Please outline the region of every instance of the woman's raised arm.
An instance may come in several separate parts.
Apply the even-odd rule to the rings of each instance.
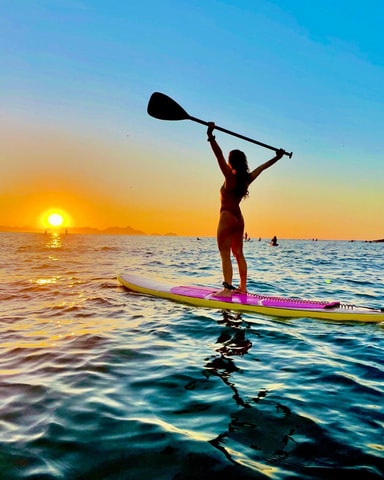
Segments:
[[[213,131],[215,126],[214,122],[209,122],[207,132],[208,140],[214,153],[216,157],[220,168],[224,176],[226,177],[232,174],[232,170],[227,163],[220,147],[216,141],[214,134],[213,136]]]
[[[262,172],[273,165],[280,159],[281,159],[285,152],[282,148],[276,152],[276,156],[264,163],[260,165],[252,171],[251,170],[250,177],[250,183],[254,181]]]

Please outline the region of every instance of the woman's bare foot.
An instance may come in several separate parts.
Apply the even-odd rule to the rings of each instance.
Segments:
[[[247,294],[247,290],[244,290],[239,288],[235,288],[232,292],[234,293],[241,294],[245,294],[245,295]]]
[[[230,298],[232,295],[233,290],[230,290],[226,288],[225,288],[220,291],[213,294],[213,296],[221,297],[225,297]]]

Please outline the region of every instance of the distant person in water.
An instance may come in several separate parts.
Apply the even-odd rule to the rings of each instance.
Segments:
[[[208,139],[225,179],[220,191],[221,195],[221,201],[220,216],[217,231],[217,241],[222,263],[223,279],[223,289],[214,295],[223,296],[230,296],[233,290],[247,293],[247,264],[243,253],[244,221],[240,208],[240,203],[243,198],[248,196],[248,187],[263,171],[276,163],[284,154],[284,150],[280,149],[273,158],[259,166],[250,172],[245,154],[238,150],[232,150],[229,154],[227,163],[213,133],[216,124],[210,121],[207,131]],[[237,262],[240,279],[239,289],[232,286],[233,272],[231,257],[231,250]]]
[[[275,236],[271,239],[270,244],[272,246],[278,246],[277,239],[277,237]]]

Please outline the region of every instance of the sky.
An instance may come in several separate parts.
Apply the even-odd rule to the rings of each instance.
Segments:
[[[190,120],[164,121],[147,115],[147,102],[154,91],[165,93],[179,103],[190,115],[270,145],[294,152],[291,159],[285,156],[252,184],[249,197],[241,204],[250,237],[306,238],[370,240],[384,237],[384,173],[383,162],[384,140],[384,44],[382,30],[383,0],[257,0],[13,0],[0,0],[0,226],[46,228],[46,212],[61,212],[65,228],[127,226],[149,233],[207,236],[215,236],[219,207],[219,190],[223,179],[206,138],[206,126]],[[217,131],[215,136],[225,154],[235,148],[245,151],[251,169],[275,155],[272,151]]]

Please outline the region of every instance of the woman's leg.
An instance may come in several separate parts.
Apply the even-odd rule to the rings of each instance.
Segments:
[[[238,227],[232,236],[232,241],[231,246],[232,252],[236,259],[238,267],[240,279],[240,284],[239,289],[244,292],[248,291],[247,290],[247,265],[243,250],[244,223],[242,219],[238,225]]]
[[[235,231],[238,224],[238,221],[232,213],[224,211],[220,215],[220,217],[217,232],[217,243],[219,251],[221,257],[223,277],[224,281],[230,285],[232,284],[233,270],[231,259],[231,249],[233,232]],[[218,294],[223,295],[230,296],[230,290],[225,288]]]

